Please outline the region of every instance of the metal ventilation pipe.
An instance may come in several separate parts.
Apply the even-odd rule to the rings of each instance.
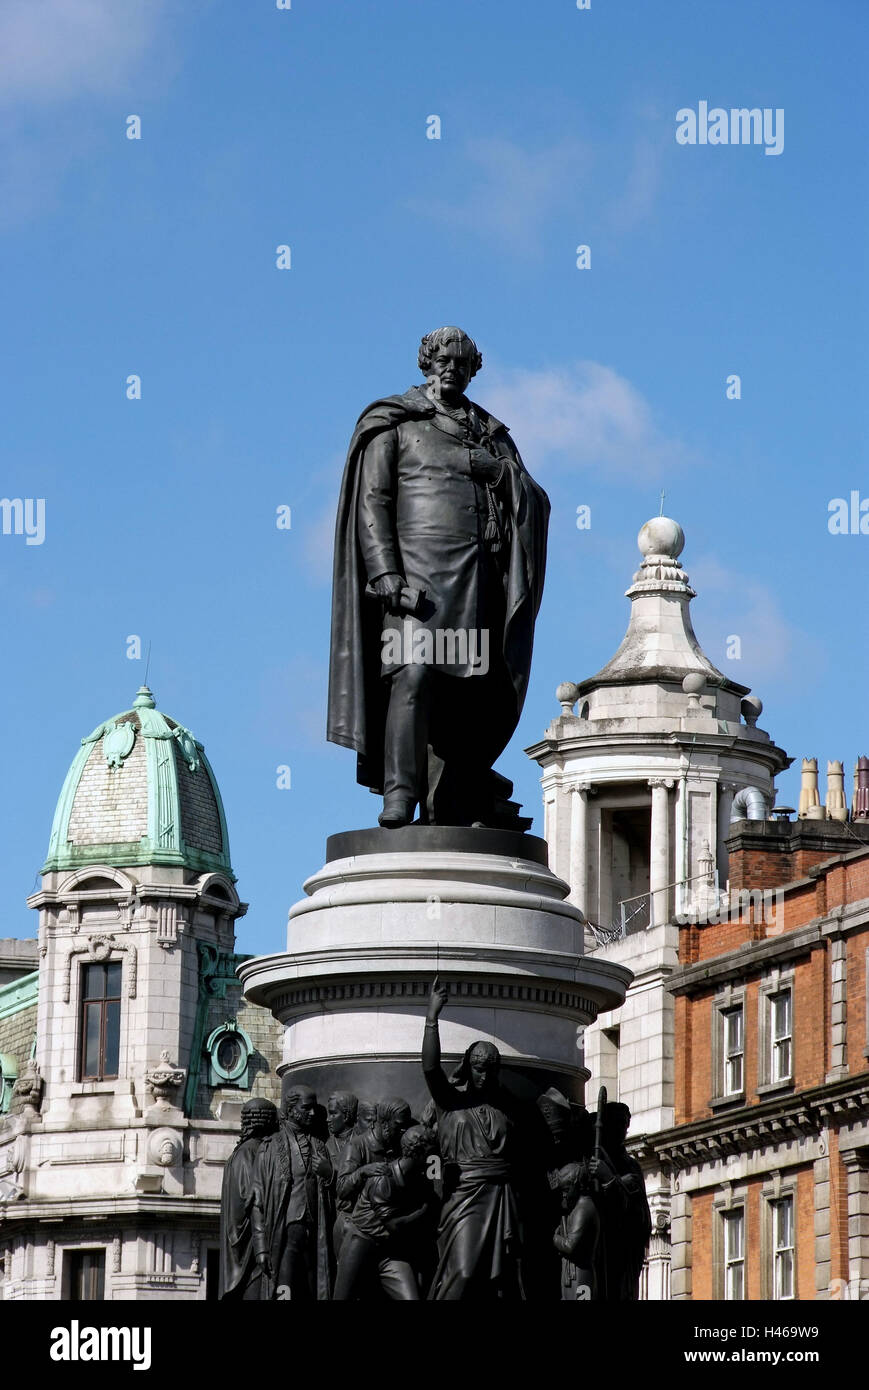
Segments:
[[[742,789],[735,794],[733,798],[730,818],[731,822],[747,819],[752,820],[766,820],[768,815],[768,803],[766,795],[758,788],[749,786]]]

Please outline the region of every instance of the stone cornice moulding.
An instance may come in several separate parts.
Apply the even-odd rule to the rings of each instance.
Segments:
[[[724,1160],[731,1154],[746,1153],[805,1138],[821,1139],[831,1120],[869,1116],[869,1076],[868,1072],[832,1085],[825,1085],[793,1095],[744,1106],[655,1135],[645,1136],[645,1150],[660,1161],[681,1169]]]
[[[78,955],[89,955],[94,962],[102,963],[108,961],[114,952],[123,952],[129,956],[129,967],[127,971],[127,998],[136,999],[137,981],[137,948],[130,942],[118,942],[113,934],[95,934],[71,946],[67,951],[64,968],[63,1002],[69,1004],[71,992],[71,979],[73,958]]]

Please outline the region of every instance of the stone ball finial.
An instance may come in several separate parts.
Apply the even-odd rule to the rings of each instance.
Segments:
[[[699,712],[700,706],[700,696],[706,686],[707,681],[705,675],[699,672],[690,672],[682,679],[682,690],[688,696],[689,712]]]
[[[748,695],[741,701],[741,712],[747,726],[751,727],[755,727],[758,719],[763,710],[763,703],[761,699],[755,696]]]
[[[638,548],[643,555],[662,555],[675,559],[681,554],[685,543],[684,533],[680,525],[669,517],[659,516],[651,519],[644,524],[637,537]]]
[[[556,698],[560,702],[563,714],[568,715],[572,714],[579,695],[579,689],[576,683],[572,682],[561,682],[556,689]]]

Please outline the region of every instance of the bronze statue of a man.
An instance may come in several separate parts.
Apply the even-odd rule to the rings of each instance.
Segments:
[[[262,1141],[276,1131],[278,1123],[277,1107],[265,1098],[255,1098],[242,1105],[240,1138],[225,1167],[221,1191],[220,1236],[221,1249],[219,1298],[223,1299],[253,1301],[267,1297],[262,1267],[256,1262],[252,1239],[251,1214],[253,1202],[255,1159]]]
[[[303,1301],[328,1300],[331,1292],[330,1193],[332,1167],[324,1142],[313,1134],[316,1111],[316,1096],[310,1088],[300,1085],[287,1092],[282,1110],[282,1122],[277,1132],[260,1145],[254,1166],[254,1188],[251,1212],[252,1239],[256,1259],[270,1287],[270,1297]]]
[[[374,402],[362,413],[351,441],[340,497],[335,538],[328,739],[357,751],[357,781],[384,795],[380,825],[396,827],[410,823],[418,806],[423,823],[522,827],[508,798],[511,785],[491,771],[518,724],[528,682],[534,625],[542,594],[549,506],[546,495],[527,473],[505,425],[466,397],[465,389],[483,362],[474,342],[459,328],[445,327],[423,337],[418,359],[426,384]]]
[[[352,1136],[358,1132],[357,1120],[360,1103],[356,1096],[349,1092],[333,1092],[328,1099],[326,1109],[326,1124],[328,1132],[326,1147],[332,1165],[333,1183],[337,1180],[345,1149]],[[340,1251],[344,1233],[346,1211],[339,1204],[334,1214],[332,1234],[332,1247],[336,1261]]]

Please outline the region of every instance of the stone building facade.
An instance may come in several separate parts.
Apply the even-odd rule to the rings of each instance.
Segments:
[[[279,1054],[279,1029],[270,1014],[241,1000],[234,924],[247,909],[236,890],[220,793],[201,743],[184,726],[157,711],[151,692],[143,686],[130,709],[99,725],[82,743],[60,792],[40,889],[27,901],[39,914],[38,936],[24,963],[37,966],[0,987],[0,1051],[4,1070],[17,1074],[0,1107],[0,1291],[3,1300],[61,1298],[203,1298],[216,1296],[219,1196],[224,1162],[236,1142],[241,1103],[252,1094],[280,1098],[271,1060]]]

